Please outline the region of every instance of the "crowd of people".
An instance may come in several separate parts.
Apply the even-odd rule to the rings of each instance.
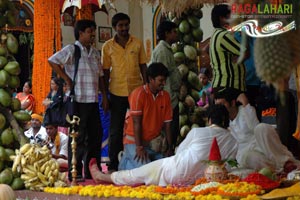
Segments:
[[[209,123],[207,127],[193,128],[179,146],[175,148],[176,140],[179,133],[179,90],[181,83],[181,77],[172,53],[171,44],[177,41],[177,24],[164,20],[157,29],[158,44],[152,52],[151,61],[147,67],[145,51],[142,41],[129,33],[130,19],[127,14],[117,13],[112,18],[112,26],[116,33],[114,37],[105,42],[100,53],[94,46],[96,23],[90,20],[78,20],[74,26],[75,43],[80,49],[81,54],[77,72],[74,68],[75,58],[75,48],[73,44],[67,45],[48,59],[50,65],[59,78],[55,77],[51,80],[51,90],[43,102],[45,109],[71,88],[75,88],[75,113],[80,119],[78,133],[76,155],[77,162],[76,166],[77,174],[76,180],[93,179],[97,183],[108,182],[120,185],[153,184],[159,185],[178,184],[190,184],[202,175],[205,167],[202,161],[207,159],[211,142],[215,136],[219,144],[222,157],[236,159],[240,167],[257,170],[264,167],[269,167],[279,173],[287,173],[300,167],[300,163],[280,140],[275,128],[270,125],[261,123],[261,109],[257,102],[260,80],[256,77],[252,51],[252,39],[247,47],[243,47],[239,41],[240,34],[233,35],[228,29],[230,18],[230,10],[227,5],[221,4],[214,7],[211,14],[212,22],[215,29],[210,42],[210,55],[212,71],[203,67],[198,74],[203,87],[199,93],[200,99],[197,105],[207,109]],[[43,124],[43,116],[33,113],[34,99],[31,93],[31,84],[26,82],[21,93],[16,96],[21,102],[22,108],[31,114],[31,128],[24,133],[32,142],[46,142],[51,150],[53,157],[58,160],[62,170],[67,170],[71,182],[71,140],[68,140],[68,128],[60,129],[58,124],[48,122]],[[103,173],[101,166],[101,147],[103,131],[99,114],[98,95],[100,90],[102,97],[102,107],[105,112],[110,112],[109,153],[108,173]]]

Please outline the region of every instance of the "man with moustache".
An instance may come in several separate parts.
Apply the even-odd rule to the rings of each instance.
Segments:
[[[128,118],[124,130],[124,151],[119,166],[119,170],[131,169],[139,167],[145,164],[163,157],[161,153],[154,150],[150,145],[151,141],[160,135],[162,128],[165,128],[167,139],[168,148],[172,148],[171,124],[172,118],[172,107],[169,93],[163,90],[166,83],[166,80],[169,74],[168,69],[161,63],[152,63],[147,70],[148,83],[135,89],[130,95],[129,98],[130,109]]]
[[[29,138],[30,143],[36,143],[43,142],[47,137],[47,135],[45,127],[42,126],[43,118],[41,115],[35,113],[31,115],[31,126],[28,130],[24,132],[24,135],[28,138]]]
[[[49,142],[48,147],[51,151],[52,157],[53,158],[58,162],[60,171],[65,171],[65,169],[68,169],[68,137],[67,135],[63,133],[58,131],[58,127],[55,123],[49,122],[46,124],[45,125],[46,131],[49,138]]]
[[[123,144],[122,140],[123,136],[124,123],[126,112],[129,107],[128,98],[129,94],[136,88],[146,83],[146,71],[147,67],[146,65],[147,59],[142,41],[130,34],[129,35],[130,23],[130,19],[128,15],[124,13],[117,13],[112,18],[112,26],[116,33],[114,37],[103,44],[102,51],[102,61],[106,82],[109,83],[110,102],[110,112],[111,116],[109,138],[109,156],[110,162],[108,166],[108,171],[113,171],[117,170],[119,161],[118,160],[118,154],[123,148]]]
[[[91,157],[96,158],[98,166],[100,169],[101,155],[102,129],[100,118],[98,100],[98,92],[101,91],[103,98],[102,104],[104,111],[108,111],[108,102],[105,88],[104,75],[100,61],[100,54],[96,48],[92,46],[95,39],[95,34],[96,24],[93,20],[78,20],[75,25],[74,30],[75,39],[76,39],[75,45],[79,46],[81,54],[79,61],[78,70],[75,80],[73,81],[75,64],[75,55],[74,57],[75,48],[74,44],[69,44],[48,59],[49,63],[52,68],[60,77],[64,79],[68,86],[72,87],[74,81],[75,87],[75,97],[74,114],[80,118],[79,129],[79,133],[76,139],[77,144],[76,153],[76,158],[77,162],[76,166],[77,174],[76,181],[84,181],[84,178],[89,179],[91,178],[88,167],[89,161]],[[71,162],[72,156],[72,151],[68,151],[69,174],[69,180],[72,180],[71,172],[72,168]],[[71,149],[71,140],[68,141],[68,149]],[[82,160],[84,163],[84,172],[83,169]]]
[[[177,31],[176,32],[177,26],[175,23],[168,21],[164,21],[159,24],[157,31],[157,36],[159,40],[158,45],[154,49],[151,56],[151,62],[159,62],[164,64],[168,69],[169,73],[169,77],[166,82],[165,89],[170,95],[171,99],[171,103],[173,111],[173,118],[171,124],[172,139],[174,145],[173,150],[175,149],[175,145],[179,134],[179,105],[178,107],[179,101],[179,93],[181,82],[181,76],[176,64],[171,47],[172,44],[178,40]]]

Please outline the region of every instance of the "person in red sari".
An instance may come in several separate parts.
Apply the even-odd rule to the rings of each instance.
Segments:
[[[31,82],[27,81],[28,82],[25,82],[23,87],[23,91],[18,93],[16,96],[16,98],[20,100],[21,104],[21,109],[26,111],[30,114],[32,114],[35,104],[35,99],[33,95],[31,94],[32,88],[32,86]]]

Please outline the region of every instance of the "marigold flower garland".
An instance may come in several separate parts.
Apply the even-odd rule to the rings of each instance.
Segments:
[[[50,82],[51,78],[52,70],[48,63],[48,59],[53,53],[61,48],[61,40],[60,17],[60,8],[59,1],[55,1],[35,0],[34,3],[34,44],[35,42],[34,49],[33,74],[32,75],[32,92],[35,97],[36,102],[35,113],[44,113],[45,108],[42,104],[43,99],[45,98],[50,89]]]
[[[34,52],[33,70],[32,79],[32,86],[33,84],[32,92],[36,100],[35,113],[44,114],[45,108],[42,104],[43,99],[45,98],[48,93],[50,89],[50,83],[52,72],[52,70],[48,63],[48,59],[52,54],[61,49],[62,43],[61,44],[60,12],[60,8],[59,1],[47,0],[34,0],[34,41],[35,39]],[[78,12],[77,19],[92,19],[93,15],[91,5],[86,5]]]
[[[163,187],[151,185],[149,186],[141,186],[135,187],[125,186],[103,185],[89,185],[87,186],[58,187],[54,188],[48,187],[44,189],[44,192],[57,194],[70,195],[79,194],[77,195],[84,196],[97,197],[99,198],[104,197],[106,198],[111,197],[134,198],[144,199],[161,200],[181,199],[184,200],[216,200],[229,199],[217,194],[199,195],[195,195],[187,190],[192,188],[190,187],[182,188],[167,186],[168,189],[165,191],[173,192],[168,194],[160,193],[160,191],[166,192],[162,189]],[[258,200],[259,198],[254,194],[242,198],[242,200]]]
[[[230,183],[223,185],[222,185],[218,188],[217,193],[218,194],[225,196],[233,196],[246,197],[249,195],[258,194],[256,195],[261,194],[264,192],[260,186],[251,183],[243,182],[238,182],[234,183]]]

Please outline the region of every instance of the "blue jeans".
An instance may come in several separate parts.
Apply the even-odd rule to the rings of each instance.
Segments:
[[[163,155],[154,151],[148,147],[144,147],[149,157],[149,159],[143,162],[139,161],[139,162],[135,159],[134,158],[136,154],[136,145],[134,144],[125,144],[124,147],[124,151],[119,164],[118,170],[128,170],[132,169],[137,168],[150,162],[156,160],[163,158]]]

